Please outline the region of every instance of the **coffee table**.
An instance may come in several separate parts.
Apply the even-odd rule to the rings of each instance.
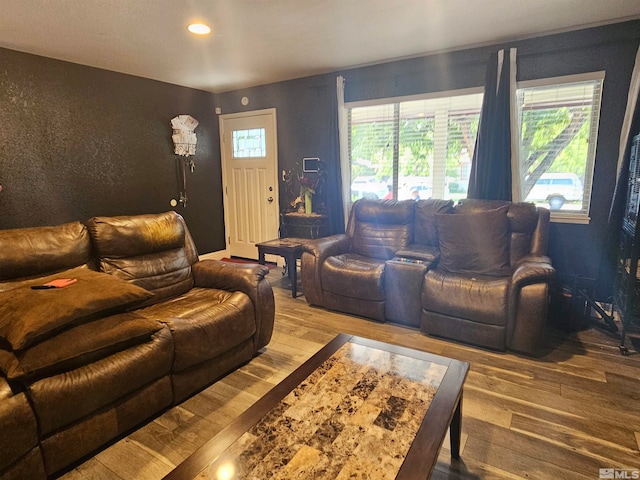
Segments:
[[[340,334],[169,474],[164,479],[201,479],[324,478],[364,478],[368,473],[373,478],[419,479],[429,478],[436,463],[441,446],[449,429],[452,457],[459,458],[463,385],[469,368],[468,363],[420,351],[344,334]]]
[[[287,273],[291,282],[291,290],[293,299],[297,297],[297,259],[301,257],[303,246],[300,240],[296,238],[280,238],[255,244],[257,245],[259,257],[259,263],[264,265],[265,261],[265,254],[270,254],[282,256],[285,260]]]

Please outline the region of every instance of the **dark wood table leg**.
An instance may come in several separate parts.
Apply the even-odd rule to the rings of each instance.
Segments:
[[[260,265],[264,265],[265,263],[265,253],[263,249],[259,247],[258,246],[259,262]]]
[[[290,253],[286,258],[288,271],[291,282],[291,288],[292,298],[297,298],[297,265],[295,253]]]
[[[461,430],[462,424],[462,395],[461,395],[452,419],[450,426],[450,445],[451,455],[454,459],[458,459],[460,456]]]

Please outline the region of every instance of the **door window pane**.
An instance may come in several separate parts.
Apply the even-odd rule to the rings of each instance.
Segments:
[[[234,130],[232,133],[233,149],[233,158],[245,158],[266,157],[266,132],[264,128],[256,128],[258,129],[238,130]]]

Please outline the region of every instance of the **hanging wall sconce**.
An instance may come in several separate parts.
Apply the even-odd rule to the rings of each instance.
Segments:
[[[172,138],[174,145],[174,152],[176,156],[178,173],[181,183],[182,189],[180,193],[179,203],[185,208],[187,204],[187,179],[186,174],[187,166],[193,174],[195,164],[191,157],[195,154],[197,138],[194,131],[199,122],[189,115],[178,115],[171,120],[173,132]]]

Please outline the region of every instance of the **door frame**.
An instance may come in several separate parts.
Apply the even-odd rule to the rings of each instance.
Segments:
[[[277,126],[277,115],[276,108],[264,109],[232,113],[219,115],[219,124],[220,146],[223,198],[223,212],[225,232],[225,246],[229,256],[231,256],[230,239],[230,231],[229,208],[227,176],[228,172],[227,159],[225,155],[224,135],[225,131],[225,120],[229,120],[241,118],[258,116],[269,115],[271,119],[273,135],[273,150],[272,154],[274,159],[273,172],[274,172],[273,183],[274,188],[273,195],[275,204],[277,219],[276,217],[277,235],[279,235],[280,221],[279,188],[279,184],[278,167],[279,169]]]

